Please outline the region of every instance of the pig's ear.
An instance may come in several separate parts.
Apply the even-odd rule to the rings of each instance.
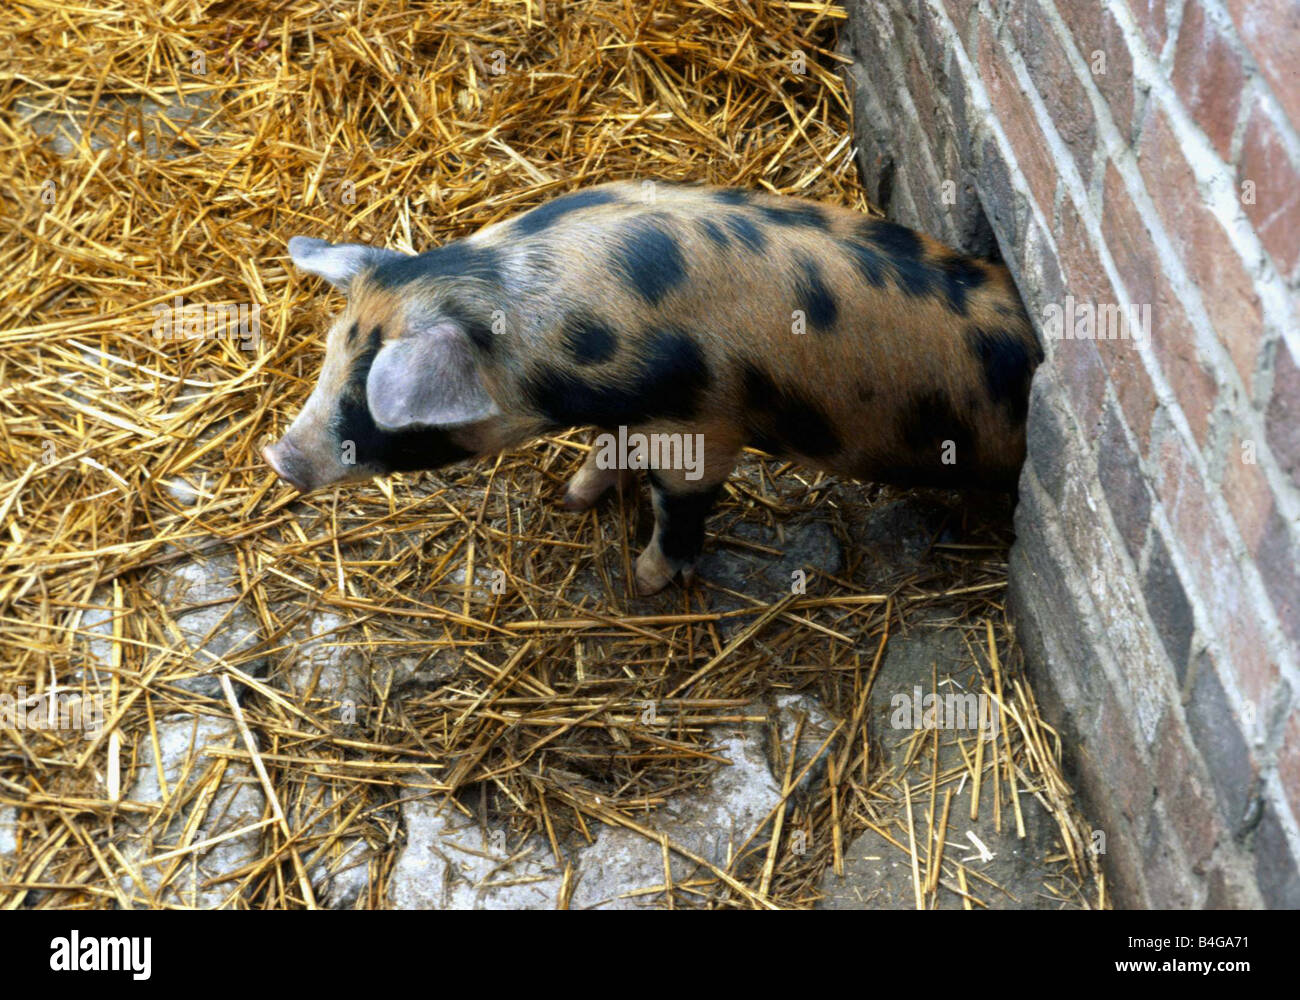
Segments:
[[[482,385],[467,336],[460,325],[442,320],[424,329],[413,330],[383,346],[374,359],[366,383],[368,406],[377,425],[384,430],[402,430],[416,425],[431,426],[461,424],[484,419],[500,412]]]
[[[347,291],[353,278],[359,271],[377,264],[389,256],[402,256],[393,251],[356,244],[331,244],[327,241],[303,236],[296,236],[289,239],[288,247],[290,256],[296,266],[303,270],[323,278],[340,290]]]

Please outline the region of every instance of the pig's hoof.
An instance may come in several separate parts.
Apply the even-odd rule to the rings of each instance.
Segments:
[[[592,507],[599,498],[599,493],[594,497],[587,496],[572,489],[567,489],[560,502],[560,506],[567,511],[578,512],[584,511]]]
[[[637,559],[635,573],[637,593],[641,596],[649,596],[664,590],[679,572],[679,568],[670,563],[656,547],[644,551]],[[680,568],[683,583],[689,586],[694,580],[694,566],[689,564]]]
[[[616,486],[620,491],[629,492],[635,484],[635,474],[630,470],[620,470],[616,472],[604,472],[598,476],[589,474],[584,469],[569,484],[560,503],[562,508],[571,511],[580,512],[591,508],[601,499],[610,488]]]

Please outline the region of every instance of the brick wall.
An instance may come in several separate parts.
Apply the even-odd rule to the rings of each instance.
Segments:
[[[1300,305],[1300,4],[1283,0],[846,0],[851,19],[841,38],[854,95],[860,165],[872,192],[891,217],[970,251],[1001,250],[1042,333],[1048,358],[1035,379],[1011,570],[1012,609],[1027,659],[1052,713],[1068,737],[1075,779],[1106,841],[1106,866],[1120,906],[1300,906],[1300,670]],[[1112,340],[1069,337],[1089,307],[1149,308],[1149,330],[1139,322]]]

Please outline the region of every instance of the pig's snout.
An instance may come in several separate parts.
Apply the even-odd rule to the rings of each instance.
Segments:
[[[283,480],[300,492],[310,492],[314,485],[307,471],[308,463],[306,457],[287,440],[282,440],[277,443],[265,446],[262,450],[262,456],[275,473]]]

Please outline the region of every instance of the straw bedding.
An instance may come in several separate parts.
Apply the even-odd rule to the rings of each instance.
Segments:
[[[970,640],[971,664],[1008,713],[1004,739],[982,759],[983,808],[1006,812],[1032,794],[1049,808],[1061,831],[1053,894],[1073,905],[1106,905],[1059,763],[1060,746],[1037,710],[1004,619],[1006,518],[965,524],[964,548],[936,546],[918,571],[870,591],[852,526],[896,493],[835,481],[750,454],[713,520],[714,549],[767,557],[789,518],[823,518],[845,544],[845,565],[779,602],[707,584],[642,601],[629,593],[630,561],[651,528],[647,500],[629,495],[579,517],[556,510],[558,491],[584,457],[585,436],[562,434],[493,460],[295,499],[258,459],[258,445],[284,428],[309,391],[321,360],[320,333],[338,299],[286,267],[285,242],[294,233],[425,250],[577,187],[621,177],[684,179],[768,188],[870,209],[856,180],[847,100],[833,48],[841,10],[815,2],[284,2],[67,5],[21,0],[0,10],[7,50],[0,73],[0,267],[0,678],[4,691],[100,697],[107,723],[98,734],[10,727],[0,732],[0,808],[17,808],[17,851],[0,871],[0,906],[87,907],[169,905],[138,866],[173,851],[165,870],[182,877],[196,833],[167,826],[195,802],[134,803],[128,793],[157,745],[159,719],[177,712],[235,722],[242,737],[202,766],[248,765],[265,797],[256,855],[217,886],[230,905],[267,909],[321,905],[308,871],[342,843],[363,838],[370,887],[355,905],[382,907],[401,834],[396,801],[454,793],[449,807],[489,813],[517,838],[540,832],[560,861],[604,822],[634,829],[670,795],[706,785],[720,764],[708,726],[762,717],[765,698],[797,689],[816,693],[839,722],[825,776],[732,859],[657,897],[659,905],[806,907],[855,834],[876,825],[926,872],[922,906],[944,890],[927,865],[946,790],[969,785],[976,773],[931,774],[924,737],[898,773],[879,765],[880,724],[865,709],[889,640],[919,607],[941,607]],[[159,578],[196,561],[226,577],[216,632],[238,618],[254,624],[253,640],[219,653],[187,636],[180,615],[205,599],[158,588]],[[258,306],[257,340],[159,336],[155,307],[184,303]],[[304,660],[302,638],[324,623],[315,653],[348,669],[347,709]],[[768,848],[796,830],[811,834],[804,853]],[[945,855],[942,883],[968,885],[962,865]],[[637,724],[643,703],[657,705],[658,728]],[[745,523],[772,532],[772,547],[737,529]]]

